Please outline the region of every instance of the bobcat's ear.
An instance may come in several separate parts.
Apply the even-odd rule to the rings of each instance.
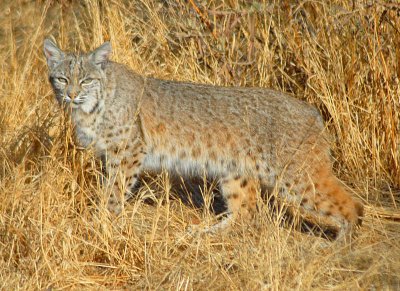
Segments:
[[[63,60],[65,55],[54,43],[54,42],[49,39],[45,39],[44,42],[44,53],[47,60],[47,65],[48,63],[49,68],[54,68],[55,65]]]
[[[111,55],[112,50],[110,42],[106,42],[92,52],[90,53],[89,57],[94,64],[98,66],[101,66],[101,68],[104,68],[104,64],[106,64],[109,59],[110,53]]]

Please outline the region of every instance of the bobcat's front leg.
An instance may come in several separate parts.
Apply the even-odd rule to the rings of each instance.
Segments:
[[[144,157],[143,149],[142,147],[138,147],[133,149],[126,148],[123,150],[116,148],[107,154],[107,159],[106,164],[109,181],[111,188],[110,194],[107,201],[107,209],[111,212],[117,215],[121,212],[124,204],[132,195],[131,190],[136,183],[139,175],[141,171],[142,161]]]

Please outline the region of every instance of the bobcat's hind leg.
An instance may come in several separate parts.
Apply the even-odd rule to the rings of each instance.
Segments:
[[[316,199],[316,209],[319,214],[330,218],[336,221],[339,225],[339,229],[337,235],[336,240],[345,242],[347,243],[351,241],[354,228],[362,224],[363,210],[363,205],[352,197],[337,178],[331,173],[326,176],[321,176],[318,182],[314,183],[315,187],[316,195],[319,194],[318,199]]]
[[[350,241],[353,230],[355,226],[361,224],[361,219],[363,215],[363,207],[361,203],[357,201],[347,192],[342,184],[333,174],[329,167],[322,167],[311,176],[305,175],[301,177],[297,176],[292,182],[286,181],[285,185],[291,185],[288,187],[283,187],[279,194],[290,202],[299,205],[302,213],[326,222],[326,218],[338,228],[336,239],[339,241]]]
[[[231,175],[221,180],[220,183],[221,190],[228,207],[227,216],[217,223],[206,229],[205,232],[214,233],[225,229],[231,225],[235,221],[239,219],[244,220],[250,220],[252,217],[256,209],[256,197],[259,184],[256,179],[237,175]]]

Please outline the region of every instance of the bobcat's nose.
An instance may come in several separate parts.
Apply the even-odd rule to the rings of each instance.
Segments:
[[[77,94],[76,90],[72,87],[68,87],[67,90],[67,97],[71,99],[72,102],[75,98],[76,98]]]

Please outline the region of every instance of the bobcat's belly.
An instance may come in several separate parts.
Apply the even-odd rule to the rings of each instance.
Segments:
[[[153,149],[148,152],[143,161],[142,166],[144,170],[156,170],[154,171],[165,170],[175,172],[182,175],[197,176],[205,174],[216,177],[221,177],[233,172],[239,174],[250,173],[254,173],[252,166],[243,159],[231,157],[222,156],[211,157],[205,153],[206,154],[198,154],[190,148],[186,149],[182,149],[173,153],[161,150],[158,151]]]
[[[146,154],[146,156],[143,162],[143,168],[147,170],[156,170],[154,171],[165,170],[175,172],[185,176],[192,175],[201,175],[207,173],[208,175],[219,176],[223,175],[226,170],[221,167],[219,167],[215,164],[205,160],[201,159],[181,158],[177,156],[173,155],[167,155],[163,153],[153,153]]]

